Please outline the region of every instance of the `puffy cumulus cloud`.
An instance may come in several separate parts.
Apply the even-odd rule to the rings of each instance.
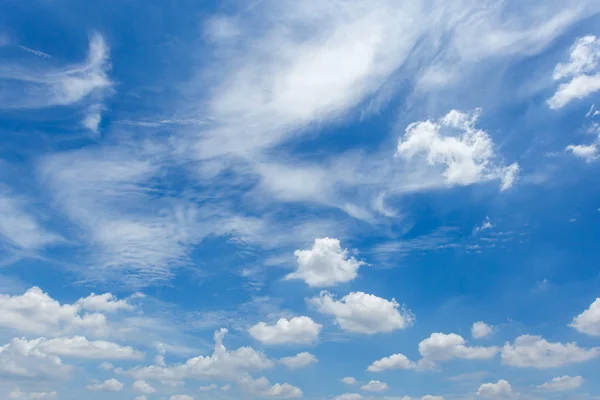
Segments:
[[[341,379],[342,382],[348,385],[353,385],[357,383],[357,380],[353,377],[345,377]]]
[[[600,298],[598,298],[589,306],[590,307],[572,320],[570,326],[574,328],[579,332],[594,336],[600,336]]]
[[[551,343],[547,341],[540,336],[524,335],[515,339],[514,344],[506,343],[502,350],[501,357],[504,364],[518,367],[542,369],[556,368],[571,364],[583,362],[596,358],[600,355],[600,347],[586,349],[578,347],[576,343]]]
[[[21,400],[35,400],[56,399],[58,393],[54,392],[23,392],[19,389],[15,389],[7,394],[8,399]]]
[[[579,388],[583,384],[584,380],[581,376],[572,377],[568,376],[564,376],[560,377],[555,377],[550,381],[538,386],[540,389],[553,392],[559,392],[573,390]]]
[[[296,354],[295,356],[284,357],[280,359],[280,362],[290,369],[295,369],[302,368],[314,363],[317,363],[318,361],[317,357],[310,353],[306,352]]]
[[[100,370],[101,369],[107,371],[113,370],[115,368],[113,364],[108,362],[104,362],[99,365]]]
[[[404,396],[398,399],[401,400],[445,400],[444,397],[440,396],[428,395],[424,395],[426,396],[418,397],[419,398],[416,397]]]
[[[91,292],[90,296],[78,300],[75,305],[80,307],[81,309],[106,313],[111,312],[115,312],[121,310],[133,310],[134,306],[129,303],[127,299],[117,299],[112,293],[107,293],[98,295]],[[136,294],[132,297],[139,297],[144,295]]]
[[[482,384],[477,391],[477,395],[486,398],[509,398],[513,396],[513,391],[511,386],[509,382],[505,380],[500,380],[496,383],[490,383]]]
[[[48,354],[40,350],[38,346],[42,340],[41,339],[29,341],[25,339],[14,338],[6,345],[0,347],[0,375],[6,375],[16,377],[42,379],[46,378],[61,379],[66,379],[69,377],[72,367],[64,364],[58,356]]]
[[[389,332],[410,327],[414,320],[414,316],[407,310],[401,308],[394,298],[390,301],[373,295],[360,292],[353,292],[348,294],[338,301],[329,293],[324,291],[317,297],[310,299],[309,303],[316,307],[319,312],[334,316],[336,322],[344,331],[366,334],[372,334],[384,332]]]
[[[114,392],[120,392],[124,389],[124,384],[117,380],[113,378],[103,382],[94,384],[87,385],[86,388],[91,391]]]
[[[598,70],[600,63],[600,40],[594,36],[586,36],[577,39],[571,48],[570,58],[568,62],[564,63],[559,63],[556,67],[553,74],[553,79],[558,81],[569,79],[569,81],[561,84],[553,96],[547,102],[550,108],[555,109],[562,108],[573,100],[582,99],[595,92],[600,90],[600,73]]]
[[[479,110],[469,113],[453,110],[437,121],[422,121],[413,123],[408,126],[403,137],[399,139],[396,156],[405,160],[413,160],[417,157],[431,167],[438,168],[441,172],[447,185],[451,186],[458,185],[463,186],[485,181],[501,179],[501,190],[505,190],[511,187],[517,177],[519,169],[518,164],[515,163],[507,167],[500,164],[491,138],[487,132],[476,128],[475,124],[479,116]]]
[[[385,357],[372,363],[367,370],[370,372],[380,372],[391,369],[411,369],[416,368],[416,364],[410,360],[404,355],[397,353],[399,354],[394,354],[388,357]]]
[[[143,358],[143,354],[129,346],[121,346],[115,343],[104,341],[89,341],[87,338],[80,336],[70,338],[38,339],[37,347],[41,352],[66,357],[93,359],[104,359],[127,360],[139,359]]]
[[[186,378],[203,379],[236,380],[244,376],[248,373],[273,367],[274,363],[264,354],[249,347],[242,347],[230,352],[223,344],[223,338],[228,333],[226,328],[215,332],[214,338],[215,342],[213,355],[207,356],[200,356],[189,359],[183,364],[178,364],[171,366],[154,365],[145,367],[138,367],[122,372],[139,380],[146,379],[154,379],[166,382],[177,382]]]
[[[156,392],[156,389],[153,387],[147,382],[143,380],[136,380],[132,385],[132,389],[137,393],[147,394],[151,394]]]
[[[294,254],[297,260],[298,267],[296,271],[287,275],[286,280],[297,279],[304,280],[310,287],[324,287],[333,286],[339,283],[349,282],[357,277],[358,270],[365,263],[350,256],[347,249],[342,249],[338,238],[324,238],[316,239],[311,250],[296,250]]]
[[[578,158],[584,159],[587,162],[591,162],[597,159],[599,151],[598,145],[597,141],[593,143],[588,145],[568,145],[565,150],[573,155]]]
[[[117,299],[110,293],[99,295],[93,294],[87,298],[78,300],[75,304],[62,304],[37,287],[32,287],[21,295],[0,295],[0,327],[5,327],[24,333],[48,336],[53,336],[75,332],[86,332],[91,334],[104,336],[111,332],[105,315],[97,312],[88,313],[84,310],[97,311],[114,311],[118,309],[132,309],[126,301]]]
[[[479,321],[474,323],[471,330],[472,336],[475,339],[479,339],[487,337],[493,332],[493,327],[489,325],[482,321]]]
[[[255,379],[247,375],[237,382],[242,390],[253,395],[264,397],[289,398],[295,398],[302,397],[303,393],[301,389],[287,383],[271,385],[269,381],[264,377],[262,377]]]
[[[386,383],[378,381],[379,380],[371,380],[370,382],[362,386],[361,385],[361,389],[365,391],[376,392],[382,392],[387,390],[388,389],[388,385]]]
[[[494,357],[500,350],[496,347],[484,347],[476,346],[472,347],[466,345],[466,341],[459,335],[453,333],[449,334],[437,333],[433,333],[430,337],[420,342],[418,347],[421,355],[428,360],[437,361],[443,361],[455,358],[466,359],[475,359],[479,360],[488,359]]]
[[[181,394],[177,395],[173,395],[169,397],[169,400],[193,400],[195,399],[191,396],[186,394]]]
[[[249,332],[251,336],[262,343],[274,345],[281,344],[304,344],[311,343],[317,339],[322,327],[321,325],[315,322],[309,317],[301,316],[303,317],[294,317],[289,320],[284,318],[279,319],[275,325],[268,325],[263,322],[258,323],[250,328]]]

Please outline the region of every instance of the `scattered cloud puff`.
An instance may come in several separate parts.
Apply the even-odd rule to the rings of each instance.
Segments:
[[[367,370],[370,372],[380,372],[391,369],[412,369],[416,367],[416,364],[408,359],[405,355],[401,354],[394,354],[388,357],[385,357],[372,363]]]
[[[147,382],[143,380],[137,380],[132,384],[132,388],[136,393],[147,394],[151,394],[156,392],[156,389],[153,387]]]
[[[85,337],[79,336],[69,338],[37,339],[36,343],[36,347],[42,352],[59,356],[92,359],[132,360],[143,358],[143,354],[129,346],[121,346],[117,344],[105,341],[88,341]]]
[[[112,392],[121,392],[125,385],[119,381],[113,378],[100,383],[92,384],[86,386],[86,390],[87,389],[91,391]]]
[[[318,362],[318,358],[312,354],[306,352],[302,352],[294,356],[286,357],[281,358],[280,361],[282,364],[291,369],[295,369],[302,368],[307,366]]]
[[[342,382],[348,385],[354,385],[358,382],[357,381],[354,377],[345,377],[341,379]]]
[[[268,325],[263,322],[258,323],[250,328],[249,332],[251,336],[262,343],[274,345],[283,344],[309,344],[313,342],[317,339],[322,326],[318,324],[308,317],[303,316],[292,318],[290,320],[283,318],[279,319],[275,325]]]
[[[504,364],[517,367],[543,369],[557,368],[571,364],[579,363],[591,360],[600,356],[600,347],[587,349],[578,347],[576,343],[551,343],[547,341],[540,336],[524,335],[515,339],[514,344],[506,343],[502,349],[501,357]]]
[[[254,380],[251,376],[244,376],[237,384],[246,392],[258,396],[265,397],[288,398],[295,398],[302,397],[303,393],[301,389],[287,383],[271,385],[269,381],[264,376]]]
[[[119,310],[132,310],[133,306],[125,300],[119,300],[109,293],[98,295],[93,294],[72,304],[61,304],[37,287],[32,287],[22,295],[13,296],[0,294],[0,327],[9,328],[22,333],[50,336],[55,336],[77,332],[89,333],[98,336],[106,336],[111,332],[106,317],[103,313],[94,312],[90,313],[85,311],[94,311],[113,312]]]
[[[378,381],[379,380],[371,380],[370,382],[362,386],[361,387],[362,390],[372,392],[382,392],[387,390],[388,389],[388,385],[386,383]]]
[[[475,125],[479,117],[480,110],[469,113],[465,113],[457,110],[453,110],[435,122],[430,120],[412,123],[406,129],[404,136],[399,139],[396,157],[410,161],[421,155],[421,160],[431,167],[439,169],[447,185],[452,186],[458,185],[463,186],[496,179],[501,180],[501,191],[512,187],[518,175],[519,167],[516,163],[506,167],[500,164],[491,137],[483,130],[477,129]]]
[[[500,380],[496,383],[490,383],[482,384],[477,391],[477,396],[485,398],[500,399],[504,399],[513,397],[513,392],[512,387],[508,381],[504,380]]]
[[[169,400],[193,400],[195,399],[191,396],[186,394],[181,394],[177,395],[173,395],[169,397]]]
[[[597,70],[600,63],[600,40],[594,36],[586,36],[577,39],[571,49],[570,58],[568,62],[558,64],[554,70],[553,79],[558,81],[570,79],[568,82],[561,84],[554,95],[548,100],[548,104],[551,109],[558,109],[564,107],[573,100],[582,99],[595,92],[600,90],[600,71]]]
[[[467,346],[465,340],[459,335],[453,333],[449,334],[437,333],[433,333],[430,337],[420,342],[418,347],[421,355],[425,358],[434,361],[446,361],[454,358],[476,360],[480,360],[489,359],[495,356],[501,350],[496,347]]]
[[[489,325],[482,321],[479,321],[474,323],[471,330],[472,336],[474,339],[478,339],[485,338],[492,334],[493,332],[493,327]]]
[[[24,338],[14,338],[7,344],[0,347],[0,375],[16,378],[57,379],[67,379],[72,371],[72,367],[64,364],[58,356],[46,353],[40,350],[38,346],[42,339],[28,341]]]
[[[546,391],[555,392],[560,392],[574,390],[578,388],[583,384],[584,380],[581,376],[572,377],[568,376],[563,376],[561,377],[555,377],[550,381],[538,386],[538,388]]]
[[[294,279],[303,279],[310,287],[324,287],[333,286],[339,283],[343,283],[348,282],[356,278],[359,268],[366,263],[357,260],[349,254],[348,249],[342,249],[339,240],[334,238],[321,238],[315,240],[313,247],[309,250],[297,250],[293,253],[297,259],[298,269],[285,277],[289,280]]]
[[[323,291],[320,296],[308,300],[309,304],[315,306],[319,312],[334,316],[336,322],[343,330],[354,333],[369,334],[392,332],[399,329],[405,329],[409,327],[413,324],[415,317],[407,310],[402,309],[395,299],[389,301],[371,294],[360,292],[352,292],[337,301],[330,293]]]
[[[488,216],[486,218],[482,223],[482,224],[476,227],[475,226],[474,233],[478,233],[484,231],[493,229],[496,226],[492,224]]]
[[[248,373],[273,367],[274,363],[264,354],[249,347],[242,347],[230,352],[223,344],[223,338],[228,333],[226,328],[215,332],[214,338],[215,342],[213,355],[207,356],[200,356],[189,359],[183,364],[178,364],[171,366],[165,366],[155,365],[135,368],[122,372],[139,380],[154,379],[167,382],[180,381],[187,378],[194,379],[204,379],[235,380],[240,379]]]
[[[597,298],[590,306],[588,309],[583,312],[578,316],[574,318],[570,325],[578,331],[592,336],[600,336],[600,298]]]

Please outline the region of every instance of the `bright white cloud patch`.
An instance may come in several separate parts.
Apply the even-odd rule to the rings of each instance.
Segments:
[[[8,399],[21,400],[34,400],[57,399],[57,392],[23,392],[19,389],[16,389],[8,393]]]
[[[496,155],[493,142],[488,133],[475,127],[480,112],[466,113],[452,109],[447,115],[436,121],[431,120],[413,123],[406,128],[405,135],[399,140],[396,156],[409,161],[418,157],[431,167],[439,169],[447,185],[451,186],[458,185],[462,186],[495,179],[501,179],[501,190],[509,189],[515,180],[519,169],[516,163],[506,167],[500,164]]]
[[[154,365],[145,367],[137,367],[124,373],[139,380],[154,379],[167,382],[177,382],[186,378],[199,379],[237,380],[249,373],[273,367],[274,363],[264,354],[249,347],[242,347],[230,352],[223,344],[223,339],[228,329],[221,329],[214,334],[215,345],[213,354],[209,356],[200,356],[189,359],[183,364],[178,364],[171,366]]]
[[[57,338],[48,340],[42,339],[38,339],[37,348],[41,351],[48,354],[52,354],[64,357],[68,357],[92,359],[134,360],[143,358],[143,354],[129,346],[121,346],[117,344],[105,341],[88,341],[85,337],[77,336],[70,338]]]
[[[42,352],[38,346],[43,339],[30,340],[15,338],[5,345],[0,347],[0,375],[6,375],[16,377],[36,378],[40,379],[49,378],[64,379],[68,378],[72,369],[71,366],[63,364],[59,357]]]
[[[303,316],[304,317],[296,317],[289,320],[283,318],[279,319],[275,325],[268,325],[262,321],[249,329],[249,332],[251,336],[262,343],[275,345],[278,344],[304,344],[311,343],[317,339],[322,326],[314,322],[311,318]]]
[[[132,389],[137,393],[147,394],[151,394],[156,392],[156,389],[153,387],[147,382],[143,380],[136,380],[132,385]]]
[[[91,384],[86,386],[86,390],[87,389],[91,391],[114,392],[120,392],[124,389],[124,384],[117,380],[113,378],[110,379],[105,381],[101,383]]]
[[[169,400],[194,400],[194,398],[192,396],[184,394],[181,394],[177,395],[173,395],[169,397]]]
[[[576,157],[583,159],[587,162],[590,162],[597,159],[599,151],[598,145],[595,141],[594,143],[587,145],[569,145],[566,147],[566,151],[571,153]]]
[[[83,312],[87,307],[98,308],[122,307],[118,300],[114,300],[111,294],[104,295],[82,299],[73,305],[67,304],[61,304],[37,287],[32,287],[22,295],[11,296],[7,295],[0,295],[0,326],[10,328],[20,332],[39,335],[51,336],[75,332],[87,332],[97,335],[106,335],[109,330],[105,315],[101,313],[91,313]],[[112,303],[102,302],[107,299],[113,299]]]
[[[540,336],[525,335],[517,338],[512,345],[507,342],[502,349],[502,362],[507,365],[526,368],[535,368],[540,369],[557,368],[571,364],[584,362],[596,358],[600,355],[600,348],[593,348],[587,349],[578,347],[576,343],[551,343],[547,341]]]
[[[244,391],[254,395],[264,397],[287,398],[295,398],[302,397],[303,393],[301,389],[287,383],[271,385],[269,381],[264,376],[254,380],[251,376],[246,376],[237,383]]]
[[[552,78],[557,81],[570,79],[568,82],[560,84],[556,92],[548,101],[549,108],[558,109],[563,107],[574,100],[582,99],[595,92],[600,91],[600,73],[599,69],[600,61],[600,40],[594,36],[586,36],[577,39],[571,49],[570,60],[566,63],[560,63],[556,67]]]
[[[600,298],[597,298],[590,306],[590,307],[578,316],[574,318],[570,325],[571,327],[575,328],[579,332],[594,336],[600,336]]]
[[[382,392],[387,390],[388,389],[388,385],[386,383],[378,381],[379,380],[371,380],[370,382],[362,386],[361,387],[362,390],[372,392]]]
[[[335,397],[334,396],[334,400],[360,400],[364,397],[362,395],[355,393],[344,393],[346,394],[339,395]]]
[[[316,307],[319,312],[334,316],[336,322],[343,330],[351,332],[366,334],[372,334],[386,332],[391,332],[400,329],[405,329],[412,325],[415,317],[407,310],[402,309],[394,298],[390,301],[373,295],[361,292],[354,292],[350,293],[337,301],[329,292],[321,292],[320,296],[310,299],[309,303]]]
[[[321,238],[315,240],[313,248],[309,250],[297,250],[293,253],[296,257],[298,266],[296,271],[287,275],[285,279],[303,279],[310,287],[326,287],[350,281],[356,278],[359,269],[364,263],[349,255],[349,250],[341,248],[340,241],[334,238]]]
[[[408,359],[405,355],[401,354],[394,354],[388,357],[385,357],[372,363],[367,370],[370,372],[380,372],[391,369],[411,369],[416,368],[416,364]]]
[[[426,359],[434,361],[443,361],[455,358],[479,360],[488,359],[494,357],[500,350],[496,347],[467,346],[465,340],[459,335],[453,333],[449,334],[437,333],[433,333],[429,338],[425,339],[419,343],[419,352]]]
[[[493,329],[494,328],[482,321],[479,321],[474,323],[471,330],[472,336],[475,339],[479,339],[487,337],[493,332]]]
[[[91,292],[90,296],[78,300],[75,305],[85,310],[101,312],[115,312],[121,310],[126,310],[130,311],[134,309],[134,306],[128,303],[127,299],[122,299],[120,300],[110,293],[106,293],[99,295]]]
[[[477,391],[477,396],[487,398],[496,399],[509,398],[513,396],[513,392],[512,387],[508,381],[504,380],[500,380],[496,383],[490,383],[482,384]]]
[[[555,377],[550,381],[538,386],[540,389],[553,392],[560,392],[574,390],[578,388],[583,384],[584,380],[581,376],[572,377],[568,376],[564,376],[560,377]]]
[[[314,363],[317,363],[318,361],[317,357],[307,352],[303,352],[293,356],[280,358],[280,362],[290,369],[295,369],[302,368]]]

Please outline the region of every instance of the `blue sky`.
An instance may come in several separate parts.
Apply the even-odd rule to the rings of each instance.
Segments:
[[[0,291],[0,399],[214,400],[300,398],[322,400],[600,399],[600,271],[600,187],[597,183],[600,149],[600,5],[594,0],[499,1],[437,0],[402,2],[390,0],[136,1],[0,0]]]

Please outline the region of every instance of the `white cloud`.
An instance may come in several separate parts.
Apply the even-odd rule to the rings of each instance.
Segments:
[[[599,149],[597,143],[593,143],[589,145],[570,145],[566,147],[566,151],[571,153],[575,156],[583,159],[588,162],[595,160],[598,156]]]
[[[198,389],[201,391],[211,391],[217,389],[218,386],[215,384],[209,384],[211,385],[202,386]]]
[[[50,232],[45,229],[34,215],[27,211],[25,206],[27,203],[26,199],[15,196],[0,187],[0,237],[12,245],[25,250],[36,250],[59,242],[63,239],[58,235]]]
[[[443,361],[455,358],[468,359],[475,359],[479,360],[488,359],[494,357],[500,350],[496,347],[484,347],[476,346],[472,347],[466,345],[466,341],[459,335],[453,333],[449,334],[437,333],[433,333],[429,338],[425,339],[419,343],[419,352],[426,359],[434,361]]]
[[[600,40],[593,36],[586,36],[577,39],[571,49],[570,60],[566,63],[561,63],[556,66],[553,76],[553,80],[559,80],[570,79],[570,81],[561,84],[554,95],[548,101],[549,108],[558,109],[563,107],[572,101],[578,99],[582,99],[595,92],[600,90],[600,73],[596,73],[600,64]]]
[[[399,354],[394,354],[388,357],[385,357],[372,363],[367,370],[370,372],[380,372],[391,369],[411,369],[416,368],[417,365],[406,357],[405,355],[397,353]]]
[[[342,382],[348,385],[353,385],[357,383],[357,380],[353,377],[345,377],[341,379]]]
[[[121,310],[133,311],[134,306],[128,303],[127,299],[122,299],[120,300],[110,293],[106,293],[98,295],[91,293],[90,296],[78,300],[74,305],[81,307],[81,309],[102,312],[115,312]]]
[[[135,360],[143,358],[143,354],[129,346],[121,346],[115,343],[104,341],[88,341],[85,337],[79,336],[69,338],[39,339],[37,347],[41,352],[66,357],[93,359]]]
[[[98,133],[99,126],[102,119],[102,107],[99,105],[95,105],[90,107],[87,111],[85,116],[81,122],[82,126],[87,129],[95,133]]]
[[[0,375],[7,375],[15,377],[34,378],[40,379],[49,378],[65,379],[69,377],[72,368],[68,365],[63,364],[59,357],[42,352],[38,346],[42,339],[33,340],[29,341],[23,338],[14,338],[7,344],[0,347]]]
[[[37,400],[54,399],[58,396],[56,392],[23,392],[18,389],[16,389],[8,393],[8,399],[25,400]]]
[[[136,396],[134,400],[148,400],[147,396],[143,395],[139,395],[141,396]]]
[[[117,380],[113,378],[100,383],[92,384],[86,386],[86,390],[87,389],[91,391],[114,392],[120,392],[124,389],[124,384]]]
[[[263,322],[258,323],[250,328],[249,332],[251,336],[262,343],[275,345],[280,344],[306,344],[314,342],[317,338],[322,327],[320,324],[316,323],[309,317],[301,316],[303,317],[294,317],[289,320],[284,318],[279,319],[275,325],[268,325]]]
[[[108,362],[104,362],[99,365],[99,368],[104,370],[107,371],[113,370],[115,368],[113,364]]]
[[[221,391],[226,392],[230,390],[231,390],[231,385],[227,384],[220,387],[220,389]]]
[[[194,400],[194,398],[192,396],[184,394],[179,394],[181,395],[173,395],[169,397],[169,400]]]
[[[505,380],[500,380],[496,383],[490,383],[482,384],[477,391],[477,395],[486,398],[509,398],[513,396],[513,392],[510,383]]]
[[[87,332],[94,335],[106,335],[110,332],[105,315],[101,313],[83,313],[82,311],[85,307],[100,308],[120,307],[121,303],[115,300],[114,304],[106,303],[103,307],[99,307],[99,301],[114,299],[111,295],[92,296],[73,304],[61,304],[37,287],[32,287],[22,295],[0,295],[0,326],[10,328],[20,332],[48,336],[52,336],[77,332]],[[93,306],[90,302],[94,302]]]
[[[327,238],[316,239],[311,250],[296,250],[294,253],[297,259],[298,267],[296,271],[287,275],[285,279],[303,279],[310,287],[325,287],[347,282],[356,278],[358,270],[365,263],[349,256],[347,248],[342,250],[339,239]]]
[[[558,368],[566,365],[583,362],[596,358],[600,355],[600,348],[594,348],[586,349],[578,347],[576,343],[551,343],[547,341],[540,336],[524,335],[515,339],[514,344],[506,343],[502,350],[502,362],[507,365],[526,368],[535,368],[539,369]]]
[[[360,400],[364,397],[362,395],[355,393],[344,393],[346,394],[339,395],[335,397],[334,396],[334,400]]]
[[[302,368],[314,363],[317,363],[318,361],[317,357],[307,352],[303,352],[295,355],[296,356],[285,357],[281,358],[280,362],[290,369],[295,369]]]
[[[309,303],[317,307],[318,311],[325,314],[334,315],[337,324],[344,330],[351,332],[367,334],[372,334],[384,332],[389,332],[410,327],[414,320],[414,316],[407,310],[400,308],[400,304],[394,299],[390,301],[373,295],[360,292],[353,292],[336,301],[329,292],[321,292],[320,296],[310,299]]]
[[[496,226],[492,224],[488,216],[486,218],[482,223],[482,224],[476,227],[475,226],[474,233],[478,233],[482,231],[493,229]]]
[[[472,336],[475,339],[479,339],[487,337],[493,332],[493,327],[489,325],[482,321],[479,321],[474,323],[471,330]]]
[[[264,377],[262,377],[255,379],[249,376],[245,376],[237,383],[244,391],[257,396],[281,398],[295,398],[302,397],[303,393],[301,389],[287,383],[271,385],[269,381]]]
[[[1,86],[10,97],[0,96],[0,108],[40,108],[54,106],[63,106],[77,103],[92,95],[100,96],[111,87],[112,83],[108,76],[108,72],[110,68],[109,49],[101,35],[95,34],[90,37],[88,58],[82,63],[43,71],[27,68],[21,65],[4,65],[0,69],[0,80]]]
[[[448,114],[437,121],[423,121],[410,124],[406,129],[404,137],[399,139],[396,157],[411,161],[420,155],[420,160],[431,167],[439,169],[447,185],[451,186],[458,185],[462,186],[497,179],[502,181],[501,190],[505,190],[512,186],[518,172],[518,167],[516,163],[506,167],[498,163],[492,139],[485,131],[477,129],[475,125],[479,116],[479,110],[471,113],[464,113],[453,109]]]
[[[136,380],[132,385],[133,390],[138,393],[147,394],[151,394],[156,392],[156,389],[152,387],[149,383],[143,380]]]
[[[273,367],[274,363],[264,354],[249,347],[242,347],[232,351],[227,350],[222,342],[227,330],[222,329],[214,333],[215,345],[213,354],[209,356],[200,356],[189,359],[185,363],[166,367],[156,365],[144,367],[137,367],[124,373],[138,379],[154,379],[167,382],[180,381],[186,378],[199,379],[236,380],[253,371],[257,371]]]
[[[379,380],[371,380],[370,382],[362,386],[361,387],[362,390],[373,392],[382,392],[387,390],[388,389],[388,385],[386,383],[378,381]]]
[[[600,336],[600,298],[598,298],[589,306],[590,307],[572,320],[570,326],[574,328],[579,332],[594,336]]]
[[[568,391],[576,389],[580,387],[585,380],[580,376],[573,377],[567,376],[563,376],[561,377],[555,377],[550,381],[538,386],[538,388],[548,391],[557,392]]]

